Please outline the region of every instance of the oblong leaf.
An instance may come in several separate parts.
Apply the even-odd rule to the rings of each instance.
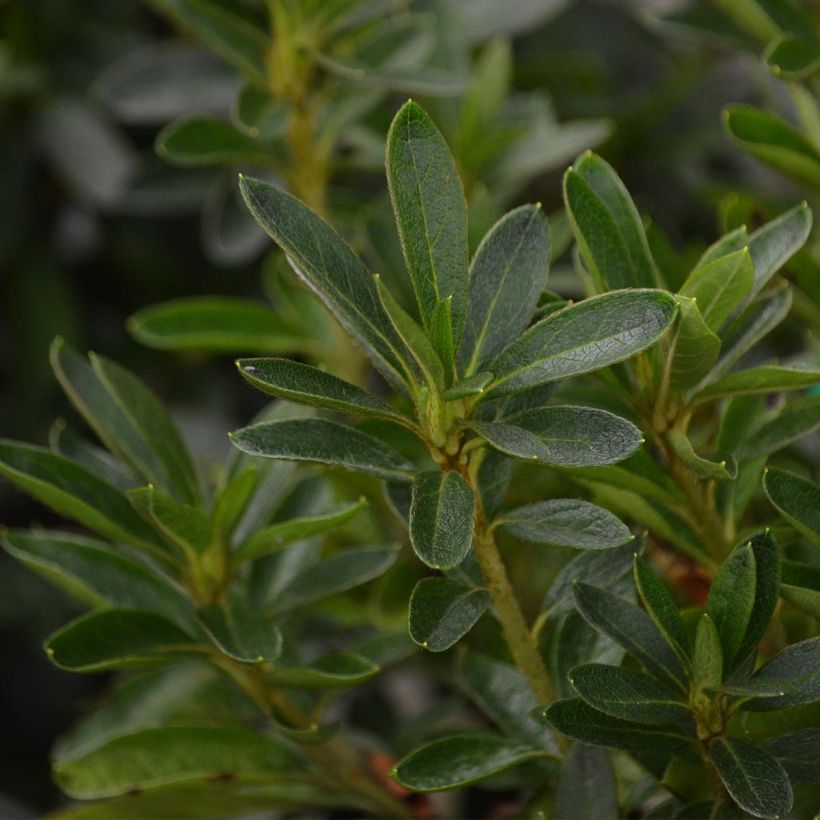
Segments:
[[[244,428],[230,435],[232,443],[246,454],[286,460],[317,462],[365,473],[389,480],[410,480],[415,467],[396,451],[376,438],[351,427],[322,419],[292,419],[261,423]]]
[[[767,48],[763,56],[764,63],[775,76],[784,79],[802,79],[810,77],[820,69],[820,51],[817,44],[792,34],[784,34],[772,41]]]
[[[257,612],[252,611],[246,602],[239,600],[233,600],[227,605],[212,603],[200,608],[198,612],[199,618],[211,638],[219,649],[233,659],[249,663],[274,662],[280,655],[282,644],[282,636],[276,624],[269,618]]]
[[[804,536],[815,545],[820,546],[820,487],[804,478],[788,471],[778,468],[770,468],[764,473],[763,484],[767,497],[783,517],[787,521]]]
[[[635,586],[647,612],[666,640],[677,652],[680,659],[687,659],[691,654],[691,643],[676,604],[663,581],[653,572],[645,560],[636,555],[633,561]]]
[[[266,676],[272,685],[297,688],[320,689],[331,689],[348,687],[362,683],[378,674],[381,669],[367,658],[355,653],[344,652],[326,655],[309,665],[301,666],[292,666],[276,665],[268,671]]]
[[[230,122],[210,117],[192,117],[171,123],[162,130],[156,139],[155,148],[157,154],[173,164],[184,166],[237,165],[245,164],[267,166],[272,164],[272,158],[264,144],[238,130]]]
[[[781,763],[791,777],[797,780],[812,782],[820,782],[820,728],[805,728],[767,739],[759,745],[762,749]]]
[[[776,606],[780,589],[781,573],[780,551],[769,530],[765,530],[752,536],[748,543],[753,553],[755,562],[755,582],[754,601],[744,636],[736,656],[738,661],[742,661],[755,649],[767,630]]]
[[[711,383],[692,397],[692,402],[697,403],[721,397],[793,390],[820,384],[820,369],[809,366],[805,367],[773,365],[762,365],[757,367],[731,373]]]
[[[740,455],[747,459],[755,458],[772,454],[820,429],[820,395],[801,401],[791,402],[776,416],[754,432],[753,437],[743,445]]]
[[[487,363],[487,368],[495,374],[495,380],[487,391],[488,396],[514,393],[537,384],[545,383],[596,370],[627,359],[655,343],[672,323],[677,310],[677,302],[673,296],[662,291],[647,289],[630,289],[611,292],[590,298],[553,313],[534,325],[502,352]]]
[[[614,772],[607,753],[601,749],[582,744],[574,744],[565,759],[561,769],[556,787],[554,816],[559,820],[615,820],[618,816],[618,802]]]
[[[490,605],[489,595],[485,590],[473,588],[447,578],[425,578],[418,582],[412,593],[409,606],[409,632],[413,641],[429,651],[440,652],[450,648],[466,634]]]
[[[749,246],[755,269],[755,281],[752,291],[753,295],[762,289],[772,277],[805,243],[809,236],[813,221],[812,210],[805,201],[763,225],[749,236]]]
[[[768,691],[782,691],[782,695],[778,697],[763,697],[745,702],[743,708],[758,711],[767,711],[779,709],[820,700],[820,638],[810,638],[789,646],[761,667],[749,680],[749,685]]]

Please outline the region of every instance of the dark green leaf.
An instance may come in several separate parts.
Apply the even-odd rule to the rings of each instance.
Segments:
[[[723,657],[720,639],[716,626],[708,614],[704,613],[699,619],[696,630],[692,669],[692,690],[695,695],[699,695],[703,690],[710,690],[720,686],[723,676]]]
[[[445,400],[454,400],[483,394],[485,389],[492,381],[494,377],[492,373],[484,372],[480,372],[463,380],[452,387],[444,391],[442,395]]]
[[[251,212],[263,228],[286,252],[299,276],[316,292],[348,332],[358,341],[384,375],[396,385],[402,384],[402,344],[381,304],[374,281],[365,267],[341,238],[329,225],[294,197],[262,181],[240,177],[240,189]]]
[[[307,666],[275,666],[267,672],[267,677],[273,685],[297,688],[322,689],[344,688],[362,683],[379,673],[379,667],[363,656],[353,653],[344,652],[327,655]]]
[[[820,566],[792,561],[782,561],[782,584],[780,588],[780,593],[783,598],[801,609],[820,619]]]
[[[766,697],[749,701],[744,704],[744,708],[759,711],[782,709],[805,703],[810,703],[820,700],[820,638],[811,638],[806,640],[790,645],[758,670],[748,682],[753,686],[768,691],[783,691],[783,695],[779,697]]]
[[[75,672],[96,672],[178,660],[181,654],[197,651],[194,639],[164,617],[143,611],[120,609],[110,609],[82,617],[63,627],[47,639],[44,647],[51,661],[61,668]]]
[[[572,739],[582,743],[635,752],[666,753],[678,748],[685,743],[685,735],[669,726],[658,726],[636,723],[609,716],[593,708],[579,698],[557,700],[542,713],[542,719],[559,732]]]
[[[612,292],[593,297],[550,314],[531,328],[487,364],[487,368],[495,374],[496,380],[487,392],[490,396],[517,392],[533,385],[551,382],[574,375],[594,371],[627,359],[655,343],[672,323],[677,312],[677,302],[673,296],[662,291],[630,289]]]
[[[784,34],[772,41],[763,56],[764,63],[775,76],[784,79],[804,79],[810,77],[820,69],[820,51],[817,44],[792,34]]]
[[[325,420],[315,419],[290,419],[281,421],[265,422],[241,429],[231,435],[231,440],[238,449],[248,454],[271,458],[322,463],[365,473],[389,480],[409,480],[415,468],[397,452],[376,438],[351,427]]]
[[[255,468],[250,468],[246,470],[237,472],[217,494],[211,516],[212,526],[216,537],[225,543],[229,543],[235,529],[249,505],[258,486],[258,475]]]
[[[473,588],[446,578],[425,578],[418,582],[411,596],[409,608],[409,632],[413,641],[429,651],[438,652],[448,649],[460,640],[472,627],[490,605],[490,598],[485,590]]]
[[[234,165],[271,165],[273,158],[262,143],[242,132],[226,121],[208,117],[195,117],[171,123],[160,132],[155,143],[155,149],[159,156],[174,164],[184,166]]]
[[[211,638],[221,651],[240,662],[259,663],[275,661],[280,655],[282,644],[282,636],[277,626],[270,618],[251,610],[246,602],[236,599],[228,605],[209,604],[199,610],[199,618]]]
[[[475,501],[473,490],[460,474],[450,471],[434,470],[418,474],[414,480],[409,522],[410,537],[414,550],[424,563],[435,569],[450,569],[458,565],[465,557],[472,542],[474,525]]]
[[[582,744],[574,744],[565,758],[558,779],[555,796],[554,816],[556,820],[615,820],[618,816],[618,802],[614,772],[607,753],[600,749]]]
[[[627,190],[611,166],[594,153],[588,151],[579,157],[564,177],[564,197],[571,224],[585,266],[593,276],[599,291],[635,287],[653,287],[657,284],[654,264],[640,217]]]
[[[691,713],[686,703],[682,702],[680,693],[676,694],[641,672],[603,664],[588,664],[573,668],[569,674],[569,682],[580,697],[594,708],[608,715],[626,720],[651,724],[662,724],[680,721],[691,717]]]
[[[760,746],[764,751],[779,761],[791,777],[797,780],[812,782],[820,782],[820,728],[805,728],[765,740]]]
[[[574,596],[579,611],[590,624],[614,640],[633,656],[652,674],[680,688],[684,688],[685,676],[677,657],[656,626],[642,610],[611,592],[577,581],[574,585]]]
[[[730,480],[737,477],[737,465],[733,457],[728,460],[715,461],[702,457],[696,453],[687,435],[678,429],[669,429],[666,434],[666,439],[671,448],[683,463],[699,477],[717,480]]]
[[[128,322],[128,329],[139,342],[150,347],[165,350],[202,351],[233,354],[250,353],[283,353],[299,351],[304,345],[306,339],[284,324],[281,318],[271,309],[254,301],[227,297],[191,297],[167,302],[141,309],[131,316]]]
[[[820,488],[809,480],[783,469],[771,468],[764,473],[763,484],[765,492],[770,501],[787,521],[804,536],[815,545],[820,546]]]
[[[417,104],[410,101],[403,106],[394,119],[388,135],[386,164],[388,185],[407,267],[412,280],[423,324],[429,330],[433,313],[443,298],[452,297],[452,337],[454,345],[458,347],[464,326],[468,294],[467,210],[461,183],[454,160],[444,139],[430,118]],[[445,353],[438,345],[439,354]]]
[[[412,752],[398,763],[393,773],[394,778],[402,785],[417,792],[433,792],[456,788],[484,779],[531,759],[544,756],[545,751],[488,733],[464,733],[441,738]]]
[[[786,815],[792,808],[793,798],[791,786],[786,771],[775,759],[765,752],[745,741],[730,737],[717,737],[711,743],[709,749],[710,756],[727,791],[742,809],[757,817],[778,817]]]
[[[516,338],[528,326],[540,294],[546,285],[549,268],[549,234],[547,222],[539,205],[524,205],[503,216],[483,239],[471,264],[469,305],[460,359],[467,373],[473,373],[482,361],[498,353]]]
[[[647,562],[636,555],[634,559],[634,578],[636,587],[647,612],[666,640],[682,660],[688,658],[691,653],[691,644],[676,604],[665,584],[650,568]]]
[[[791,402],[776,416],[754,432],[753,437],[741,448],[741,454],[744,458],[751,459],[772,454],[820,429],[820,395],[801,401]]]
[[[124,794],[153,786],[202,778],[216,778],[222,775],[260,775],[293,772],[300,768],[299,760],[291,751],[276,741],[257,732],[242,728],[201,726],[197,727],[168,727],[150,728],[120,737],[69,762],[55,765],[55,774],[60,787],[74,798],[89,799]]]
[[[793,390],[820,384],[820,369],[809,366],[760,365],[756,367],[731,373],[711,383],[692,397],[693,404],[725,396],[775,392]]]
[[[581,499],[551,499],[515,509],[504,514],[498,523],[503,530],[520,539],[539,543],[573,547],[579,549],[608,549],[619,545],[633,538],[628,528],[609,511]]]
[[[765,530],[752,536],[749,542],[755,561],[755,585],[754,602],[744,637],[736,656],[738,661],[744,660],[749,653],[755,649],[767,630],[777,602],[781,575],[780,556],[777,544],[769,531]]]
[[[78,464],[115,488],[121,491],[132,489],[140,483],[126,466],[105,449],[84,439],[69,428],[62,419],[57,419],[49,432],[49,445],[52,451]]]

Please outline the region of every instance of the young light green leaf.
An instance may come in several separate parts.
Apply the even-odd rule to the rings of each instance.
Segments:
[[[670,429],[666,434],[666,438],[671,448],[684,464],[696,474],[702,478],[707,478],[721,481],[732,480],[737,476],[737,464],[731,456],[729,464],[725,459],[718,462],[702,457],[696,453],[689,439],[685,433],[676,429]]]
[[[437,353],[442,362],[446,363],[449,370],[455,373],[456,369],[455,364],[456,360],[457,342],[454,336],[453,303],[453,296],[447,296],[439,301],[430,318],[429,328],[427,332],[432,346]]]
[[[706,610],[719,632],[725,671],[730,672],[746,634],[754,604],[757,584],[755,556],[750,543],[746,543],[734,550],[727,560],[723,563],[715,576],[708,598]]]
[[[662,371],[672,391],[682,391],[694,386],[708,373],[718,358],[720,350],[720,338],[705,324],[696,300],[678,295],[679,310],[675,328],[662,340],[657,349]]]
[[[695,268],[679,291],[680,295],[696,299],[701,316],[709,330],[716,332],[736,307],[751,291],[755,278],[754,267],[750,250],[744,248],[736,252],[722,256],[700,267]]]
[[[365,473],[389,480],[409,481],[415,468],[397,452],[376,438],[351,427],[322,419],[290,419],[280,421],[264,422],[241,429],[230,436],[232,442],[240,450],[248,454],[278,459],[317,462]]]
[[[45,644],[45,650],[50,660],[60,668],[74,672],[96,672],[172,661],[187,653],[202,651],[191,636],[162,616],[143,611],[122,609],[108,609],[103,611],[84,616],[59,629],[48,638]]]
[[[520,507],[505,513],[497,523],[504,531],[520,539],[537,543],[567,546],[579,549],[610,549],[634,538],[628,528],[620,520],[607,510],[580,499],[552,499]]]
[[[241,375],[251,384],[264,392],[279,398],[345,413],[359,414],[381,418],[404,424],[408,420],[380,398],[363,389],[316,368],[302,363],[278,358],[239,359],[237,366]]]
[[[674,723],[691,717],[691,713],[680,692],[671,691],[643,673],[604,664],[587,664],[573,668],[569,674],[569,682],[580,697],[595,709],[613,717],[640,723],[657,724]]]
[[[779,468],[771,468],[765,472],[763,480],[764,490],[769,500],[783,517],[788,522],[812,543],[820,547],[820,489],[817,485],[798,475]]]
[[[482,240],[471,264],[469,306],[460,357],[465,372],[474,373],[481,362],[498,353],[521,334],[528,325],[540,294],[546,285],[549,268],[550,243],[548,225],[540,205],[524,205],[503,216]]]
[[[820,429],[820,395],[803,400],[791,402],[777,415],[754,432],[754,436],[741,448],[741,454],[744,458],[751,459],[772,454]]]
[[[597,370],[629,358],[654,344],[674,320],[678,304],[672,295],[659,290],[632,289],[612,292],[593,297],[550,314],[534,325],[486,365],[496,375],[495,381],[487,391],[489,397],[518,392],[533,385],[556,381],[567,377]]]
[[[327,689],[344,688],[362,683],[372,678],[381,670],[367,658],[355,653],[342,652],[323,656],[311,664],[304,666],[292,666],[276,665],[266,674],[273,685],[302,689]]]
[[[561,769],[556,787],[554,816],[558,820],[614,820],[618,817],[618,802],[614,772],[607,753],[601,749],[576,742],[567,754]]]
[[[339,528],[353,518],[368,502],[362,497],[357,501],[340,507],[320,515],[290,519],[270,525],[256,532],[240,546],[235,556],[235,562],[239,563],[256,558],[279,550],[294,542],[324,534]]]
[[[468,294],[467,210],[461,183],[454,160],[444,139],[429,116],[415,102],[409,101],[398,112],[391,125],[387,140],[386,165],[388,186],[405,259],[415,292],[423,324],[428,331],[433,313],[443,298],[452,297],[452,340],[457,349],[464,327]],[[445,360],[445,365],[452,367],[452,360]],[[439,348],[439,354],[446,352]]]
[[[586,151],[567,172],[564,178],[564,195],[567,211],[584,264],[594,278],[599,291],[626,288],[654,287],[657,283],[655,268],[640,216],[627,190],[611,166],[594,153]]]
[[[276,624],[269,618],[250,609],[248,603],[236,597],[227,605],[211,603],[199,609],[198,616],[209,636],[220,650],[230,657],[241,662],[254,663],[273,662],[280,656],[282,645],[282,636]]]
[[[805,728],[767,739],[760,744],[760,748],[779,761],[793,779],[803,781],[816,783],[820,781],[820,728]]]
[[[660,754],[669,753],[686,743],[686,736],[679,730],[669,726],[641,724],[610,716],[593,708],[580,698],[570,698],[556,701],[544,710],[540,718],[554,729],[577,742],[635,752],[646,752]]]
[[[791,810],[793,801],[792,789],[787,773],[779,762],[761,749],[741,739],[732,737],[717,737],[710,743],[709,755],[725,787],[733,799],[744,811],[761,818],[786,816]]]
[[[127,324],[129,331],[140,343],[156,349],[180,351],[198,351],[235,354],[248,353],[282,353],[299,352],[306,339],[295,330],[287,326],[276,312],[257,302],[238,298],[205,296],[177,299],[141,309],[130,317]]]
[[[336,232],[324,221],[294,197],[260,180],[240,177],[240,189],[247,205],[256,220],[287,254],[296,272],[321,299],[345,328],[363,347],[379,370],[396,386],[402,383],[402,344],[383,308],[372,278],[363,264]]]
[[[529,760],[545,756],[544,750],[490,734],[475,732],[446,736],[416,750],[401,760],[392,774],[398,783],[417,792],[434,792],[457,788],[486,778]]]
[[[98,533],[115,540],[128,542],[168,559],[167,550],[161,540],[136,512],[123,494],[80,466],[44,448],[0,440],[0,473],[24,491],[61,514],[78,522]]]
[[[473,588],[447,578],[437,577],[421,579],[413,591],[409,606],[409,633],[414,642],[429,651],[440,652],[450,648],[468,632],[490,605],[490,598],[485,590]]]
[[[676,604],[665,584],[650,568],[645,560],[636,554],[633,563],[633,571],[636,588],[648,614],[669,644],[685,664],[691,654],[691,643]]]
[[[576,580],[573,588],[576,605],[580,613],[589,624],[610,637],[638,660],[647,670],[660,679],[680,689],[685,689],[685,675],[677,657],[649,616],[637,607],[609,591]]]
[[[766,691],[782,691],[783,695],[779,697],[763,697],[745,702],[744,708],[755,711],[767,711],[780,709],[820,700],[820,638],[812,638],[790,645],[758,670],[749,680],[750,685]]]
[[[234,776],[282,774],[297,771],[302,767],[296,755],[279,742],[258,732],[238,727],[199,726],[195,727],[164,727],[148,728],[113,739],[104,745],[66,763],[55,765],[55,774],[60,787],[75,799],[90,799],[125,794],[150,787],[197,779],[216,778],[229,771]]]
[[[763,56],[763,62],[774,75],[782,79],[807,79],[820,70],[820,50],[816,42],[812,42],[792,34],[784,34],[772,41],[767,48]]]
[[[696,630],[692,668],[692,688],[695,693],[699,693],[707,689],[713,689],[720,686],[723,676],[724,665],[720,637],[713,621],[708,613],[704,613],[698,622]]]
[[[752,368],[731,373],[711,383],[696,393],[692,398],[693,404],[727,396],[763,393],[794,390],[820,384],[820,368],[812,367],[808,365],[802,366],[761,365]]]
[[[461,563],[469,550],[473,536],[475,509],[475,500],[472,488],[460,474],[452,471],[435,470],[420,473],[414,478],[409,523],[410,540],[416,553],[423,562],[434,569],[451,569]]]
[[[767,630],[776,606],[780,587],[781,571],[780,551],[769,530],[765,530],[752,536],[748,543],[754,555],[755,571],[755,582],[754,601],[745,634],[736,656],[737,661],[742,661],[755,649]]]
[[[270,151],[260,142],[237,129],[227,121],[209,117],[193,117],[174,122],[164,128],[157,137],[155,147],[157,154],[173,164],[184,166],[240,165],[271,166],[274,159]]]

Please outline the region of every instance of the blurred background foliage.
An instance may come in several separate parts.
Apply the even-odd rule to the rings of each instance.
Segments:
[[[751,230],[802,198],[814,201],[820,188],[820,119],[815,108],[817,4],[757,3],[767,12],[750,28],[740,1],[634,0],[398,0],[270,3],[257,0],[10,0],[0,3],[0,218],[2,435],[44,442],[54,416],[67,411],[48,367],[48,344],[59,333],[77,348],[98,350],[136,371],[170,403],[197,455],[226,452],[225,431],[247,420],[263,402],[237,381],[230,354],[284,352],[331,364],[338,374],[363,378],[356,352],[342,344],[324,312],[296,286],[237,197],[236,173],[244,170],[279,181],[330,219],[386,278],[402,264],[389,219],[383,179],[383,137],[393,112],[407,96],[420,99],[443,129],[460,166],[471,210],[471,228],[479,237],[506,207],[540,200],[551,217],[557,263],[550,285],[564,297],[578,292],[561,205],[561,175],[574,156],[592,146],[616,167],[642,212],[654,214],[650,241],[671,282],[721,233],[745,222]],[[0,816],[37,815],[58,801],[46,762],[53,739],[75,720],[105,681],[67,675],[46,664],[39,641],[71,613],[73,605],[3,555],[0,606],[0,727]],[[820,239],[815,238],[788,271],[797,286],[794,309],[810,327],[818,322]],[[0,520],[10,526],[48,519],[4,484],[0,488]],[[163,335],[163,311],[189,310],[192,332],[184,338]],[[789,350],[791,329],[786,323],[778,343]],[[213,35],[227,19],[234,37]],[[295,31],[285,44],[275,34]]]

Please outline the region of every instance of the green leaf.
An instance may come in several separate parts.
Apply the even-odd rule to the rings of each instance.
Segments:
[[[657,724],[672,723],[692,717],[687,704],[682,702],[680,693],[676,694],[641,672],[603,664],[587,664],[573,668],[569,674],[569,682],[580,697],[594,708],[610,716],[640,723]]]
[[[470,268],[470,292],[466,323],[460,357],[465,372],[474,373],[481,362],[498,353],[525,331],[535,309],[538,298],[546,285],[549,268],[550,243],[548,225],[540,205],[524,205],[508,213],[495,224],[479,245]]]
[[[59,629],[46,640],[45,649],[50,660],[60,668],[74,672],[96,672],[173,661],[182,655],[197,651],[197,646],[191,636],[165,618],[149,612],[123,609],[109,609],[82,617]]]
[[[677,653],[679,658],[684,661],[691,656],[691,643],[677,607],[666,585],[651,569],[645,560],[636,555],[633,561],[633,573],[636,588],[648,614],[667,642]]]
[[[747,459],[751,459],[772,454],[820,429],[820,395],[801,401],[791,402],[775,417],[754,432],[753,438],[742,446],[740,455]]]
[[[90,354],[90,365],[58,337],[51,346],[50,357],[54,372],[71,401],[110,451],[121,458],[149,483],[155,484],[167,492],[176,494],[184,501],[195,503],[200,499],[199,487],[191,459],[176,426],[160,401],[141,381],[124,368],[106,359]]]
[[[238,550],[234,559],[237,564],[281,549],[294,542],[324,534],[339,528],[353,518],[368,502],[362,497],[357,501],[340,507],[320,515],[290,519],[270,525],[252,535]]]
[[[191,607],[181,589],[166,578],[146,566],[116,552],[109,544],[78,535],[61,533],[9,531],[2,536],[3,547],[14,557],[84,603],[94,608],[131,608],[157,612],[184,626],[190,626],[193,622]]]
[[[443,392],[442,397],[446,400],[456,400],[483,394],[487,385],[491,383],[494,377],[492,373],[484,372],[480,372],[461,381]]]
[[[737,478],[737,465],[732,456],[729,464],[725,459],[718,462],[699,456],[695,451],[686,434],[674,428],[667,431],[666,438],[671,448],[681,461],[699,477],[723,481]]]
[[[545,723],[566,736],[581,743],[642,753],[646,752],[660,754],[671,752],[685,743],[685,735],[671,727],[642,724],[616,718],[594,709],[580,698],[557,700],[543,711],[542,718]]]
[[[314,367],[298,362],[277,358],[239,359],[237,366],[241,375],[251,384],[266,393],[283,399],[345,413],[359,414],[381,418],[406,424],[408,420],[378,397],[365,390]]]
[[[767,497],[785,520],[816,546],[820,546],[820,488],[815,484],[800,476],[780,468],[770,468],[764,473],[763,484]]]
[[[486,365],[497,378],[487,392],[489,397],[518,392],[533,385],[551,382],[571,376],[594,371],[627,359],[655,343],[674,320],[678,304],[672,295],[662,291],[649,289],[615,291],[590,298],[551,314],[531,327],[520,337]]]
[[[323,220],[294,197],[262,181],[240,176],[240,189],[247,205],[256,220],[287,254],[296,272],[320,298],[343,326],[365,350],[379,370],[396,386],[402,383],[402,345],[381,303],[373,279],[363,264],[336,232]]]
[[[768,739],[762,742],[760,746],[766,753],[777,759],[793,779],[810,782],[820,782],[820,728],[806,728]]]
[[[580,499],[552,499],[520,507],[505,513],[497,523],[504,531],[520,539],[537,543],[572,547],[578,549],[610,549],[634,538],[628,528],[620,520],[607,510]]]
[[[267,87],[267,71],[264,59],[270,44],[264,33],[259,29],[223,6],[210,0],[151,0],[152,4],[169,17],[176,24],[193,34],[221,57],[234,66],[256,85]]]
[[[718,631],[721,643],[724,667],[727,672],[732,669],[739,650],[745,637],[754,605],[756,590],[756,570],[755,557],[750,542],[736,548],[721,566],[715,576],[708,598],[706,610]]]
[[[763,697],[745,702],[744,708],[755,711],[767,711],[786,708],[801,704],[820,701],[820,638],[811,638],[789,646],[760,668],[749,680],[750,685],[766,691],[782,691],[783,695],[779,697]]]
[[[693,270],[680,290],[680,295],[696,299],[698,308],[707,327],[714,332],[718,330],[737,306],[751,291],[755,278],[754,267],[750,250],[746,247],[736,252],[725,255]]]
[[[168,559],[166,549],[150,527],[139,516],[123,494],[80,466],[43,448],[0,439],[0,473],[21,489],[60,514],[77,521],[92,530],[111,539],[131,543]]]
[[[450,648],[469,632],[472,627],[490,605],[490,599],[486,590],[473,588],[449,579],[436,577],[421,579],[413,591],[409,606],[409,632],[413,641],[429,651],[440,652]]]
[[[691,399],[694,404],[726,396],[764,393],[793,390],[820,384],[820,369],[808,365],[800,367],[796,366],[762,365],[756,367],[731,373],[713,382],[695,394]]]
[[[641,663],[653,675],[681,689],[685,688],[685,675],[675,654],[651,619],[639,608],[609,591],[576,580],[573,589],[577,608],[588,623],[614,640]]]
[[[657,284],[655,268],[640,216],[627,190],[611,166],[594,153],[587,151],[577,159],[575,165],[569,168],[564,177],[564,197],[571,224],[585,266],[594,278],[599,291],[622,288],[653,287]]]
[[[535,758],[544,757],[545,751],[488,733],[471,732],[453,735],[441,738],[412,752],[400,761],[392,774],[398,783],[416,792],[432,792],[458,788],[481,780]]]
[[[317,462],[365,473],[389,480],[410,480],[415,468],[397,452],[377,438],[348,426],[321,419],[290,419],[280,421],[264,422],[241,429],[230,436],[232,443],[246,454],[286,460]]]
[[[177,299],[144,308],[132,315],[128,321],[128,330],[141,343],[154,349],[181,351],[197,351],[234,354],[249,353],[286,353],[299,351],[305,345],[305,338],[284,324],[279,315],[269,308],[254,301],[228,297],[213,297],[207,296]]]
[[[792,561],[782,561],[782,584],[780,588],[780,595],[786,600],[815,617],[820,618],[820,566]]]
[[[243,662],[260,664],[277,660],[281,652],[282,644],[282,636],[277,626],[270,618],[251,610],[246,602],[239,600],[237,596],[228,606],[212,602],[201,608],[198,613],[201,622],[214,642],[222,652],[234,659]]]
[[[726,234],[710,245],[700,258],[694,270],[698,270],[717,260],[740,251],[749,246],[749,236],[746,226],[744,225]]]
[[[414,478],[409,523],[410,540],[416,553],[423,562],[434,569],[451,569],[461,563],[469,550],[472,542],[475,512],[475,500],[472,488],[460,474],[452,471],[434,470],[420,473]]]
[[[285,590],[273,603],[272,608],[276,613],[294,609],[365,583],[381,575],[391,567],[398,557],[398,548],[391,547],[364,547],[356,549],[346,549],[307,568],[295,575],[289,582]]]
[[[62,419],[57,419],[49,432],[49,445],[52,451],[83,467],[118,490],[123,491],[134,488],[139,482],[125,465],[103,448],[84,439],[69,428]]]
[[[615,820],[618,816],[618,802],[614,772],[608,756],[603,750],[582,744],[573,744],[562,765],[557,782],[555,796],[554,817],[560,820]]]
[[[754,535],[748,542],[754,555],[755,569],[755,583],[754,602],[744,637],[737,654],[737,660],[742,661],[755,649],[767,630],[777,603],[781,576],[781,564],[778,546],[768,529]]]
[[[704,613],[699,620],[696,629],[692,669],[692,690],[697,694],[706,689],[713,689],[720,686],[723,676],[724,665],[720,637],[713,621],[708,614]]]
[[[209,117],[193,117],[174,122],[164,128],[157,137],[155,147],[157,154],[173,164],[184,166],[236,165],[244,164],[268,166],[272,164],[273,157],[260,142],[240,131],[226,121]]]
[[[123,794],[163,784],[218,777],[227,773],[235,776],[277,774],[297,771],[301,766],[297,757],[282,744],[258,732],[236,727],[197,726],[147,728],[112,740],[106,744],[66,763],[54,765],[57,783],[70,796],[79,799],[91,799]]]
[[[777,170],[815,188],[820,188],[820,154],[811,142],[785,120],[780,117],[747,105],[731,105],[724,110],[724,119],[729,135],[738,146]]]
[[[781,817],[789,813],[793,803],[792,788],[786,772],[779,762],[762,750],[741,739],[730,737],[717,737],[711,743],[709,749],[710,757],[722,781],[730,795],[742,809],[757,817]]]
[[[344,688],[362,683],[377,675],[381,669],[368,659],[355,653],[344,652],[323,656],[308,666],[275,666],[265,674],[272,685],[295,688],[322,689]]]
[[[774,75],[782,79],[807,79],[820,70],[820,51],[817,44],[791,34],[784,34],[772,41],[767,48],[763,56],[764,63]]]
[[[705,323],[695,300],[678,296],[679,311],[676,324],[673,331],[664,338],[658,348],[658,355],[670,388],[676,392],[685,390],[694,386],[708,373],[718,358],[720,350],[720,339]]]
[[[249,506],[258,487],[258,474],[256,469],[252,467],[242,471],[238,471],[222,488],[216,496],[211,517],[212,527],[216,538],[221,540],[225,543],[230,543],[233,533]]]
[[[407,268],[410,274],[424,327],[429,331],[434,311],[442,300],[452,296],[452,336],[454,347],[458,347],[464,327],[468,294],[467,210],[460,179],[454,160],[444,139],[429,116],[415,102],[409,101],[396,114],[387,137],[386,166],[388,186]],[[437,348],[446,365],[452,367],[453,362],[443,357],[445,352],[440,344]]]

